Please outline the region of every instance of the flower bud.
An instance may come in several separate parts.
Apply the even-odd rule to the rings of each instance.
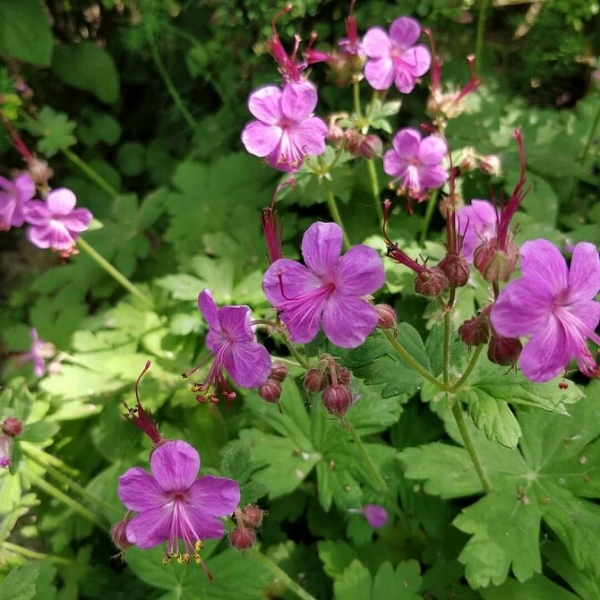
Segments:
[[[490,361],[501,366],[513,366],[517,361],[523,348],[519,338],[508,338],[500,337],[496,335],[492,335],[488,348],[487,356]]]
[[[448,286],[448,279],[442,270],[438,267],[434,267],[430,268],[427,268],[417,275],[415,279],[414,286],[415,292],[426,297],[438,297]]]
[[[250,527],[255,528],[259,527],[262,523],[263,517],[263,511],[258,507],[254,505],[249,504],[241,511],[244,524]]]
[[[365,137],[357,131],[353,129],[350,129],[344,132],[344,146],[346,150],[355,156],[360,153],[360,147]]]
[[[477,167],[477,163],[478,159],[477,154],[474,148],[470,146],[463,148],[463,154],[461,159],[460,164],[461,169],[468,172],[473,171]]]
[[[329,413],[339,418],[343,417],[353,403],[354,399],[350,389],[344,385],[340,385],[334,386],[332,385],[325,388],[322,395],[322,401],[325,408]]]
[[[385,508],[381,506],[374,504],[367,504],[362,507],[361,511],[364,515],[369,525],[374,528],[379,528],[384,526],[387,522],[388,518],[388,514]]]
[[[304,386],[306,390],[313,393],[317,393],[323,391],[328,384],[328,380],[327,376],[318,370],[314,368],[307,371],[304,381]]]
[[[239,527],[232,530],[229,534],[229,541],[232,547],[238,550],[247,550],[253,547],[256,540],[256,535],[253,529]]]
[[[380,138],[374,134],[370,134],[363,138],[359,145],[359,149],[360,155],[367,159],[378,158],[382,156],[383,152],[383,144]]]
[[[266,382],[259,386],[258,391],[259,396],[266,401],[272,403],[277,403],[280,399],[282,391],[281,384],[273,379],[269,378]]]
[[[500,158],[496,155],[487,155],[482,157],[481,156],[480,166],[481,170],[486,174],[491,175],[498,177],[501,175],[501,163]]]
[[[468,346],[478,346],[487,343],[490,335],[490,328],[487,316],[479,315],[464,322],[458,329],[458,333],[462,341]]]
[[[338,384],[346,386],[351,382],[352,374],[350,370],[344,367],[339,366],[337,369],[337,380]]]
[[[377,327],[384,329],[396,329],[397,325],[397,316],[395,311],[390,305],[384,304],[378,304],[374,306],[374,307],[378,317]]]
[[[464,256],[456,254],[447,254],[437,266],[443,271],[447,278],[451,287],[462,287],[467,284],[469,277],[469,266],[467,261]]]
[[[517,246],[509,240],[507,243],[507,250],[505,251],[496,248],[496,238],[485,241],[475,249],[473,263],[475,267],[483,276],[486,281],[493,283],[508,280],[515,269],[519,256],[519,252]]]
[[[2,433],[10,437],[15,437],[19,435],[22,431],[23,427],[22,422],[18,418],[14,417],[8,417],[0,424],[0,428]]]
[[[284,365],[280,363],[274,363],[272,366],[270,376],[269,378],[281,383],[285,380],[289,373],[289,369]]]
[[[111,535],[114,545],[121,550],[126,550],[134,545],[129,542],[129,541],[126,535],[126,528],[129,520],[126,516],[126,518],[114,524],[111,529]]]

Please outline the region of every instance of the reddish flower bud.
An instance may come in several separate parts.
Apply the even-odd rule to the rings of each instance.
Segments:
[[[364,136],[354,129],[350,129],[344,132],[344,146],[346,150],[355,156],[360,153],[360,149]]]
[[[490,328],[487,316],[479,315],[464,322],[458,329],[458,333],[463,342],[468,346],[477,346],[487,343],[490,335]]]
[[[467,261],[464,256],[457,254],[447,254],[437,266],[443,271],[447,278],[451,287],[462,287],[467,284],[469,277],[469,266]]]
[[[499,177],[501,173],[501,163],[500,158],[496,155],[487,155],[482,157],[481,158],[480,167],[482,171],[486,174],[495,176]]]
[[[263,511],[258,507],[254,505],[249,504],[241,511],[244,524],[250,527],[255,528],[259,527],[262,523],[263,517]]]
[[[307,391],[314,393],[320,392],[324,390],[328,383],[328,379],[326,375],[313,367],[307,371],[304,381],[304,386]]]
[[[380,138],[374,134],[370,134],[363,138],[364,139],[360,142],[359,149],[360,155],[367,159],[380,158],[383,153],[383,144]]]
[[[414,287],[416,293],[428,297],[438,297],[448,286],[448,279],[442,270],[438,267],[434,267],[430,268],[427,268],[420,272],[415,278]]]
[[[122,520],[114,524],[111,529],[111,535],[114,545],[121,550],[126,550],[132,546],[132,545],[127,538],[126,533],[126,528],[129,520],[128,516]]]
[[[510,241],[508,241],[506,251],[500,250],[496,247],[497,238],[493,238],[484,242],[474,250],[474,267],[483,275],[485,280],[492,283],[496,283],[502,281],[507,281],[515,270],[519,255],[518,247]]]
[[[352,374],[350,370],[344,367],[339,366],[337,369],[337,384],[345,386],[349,384],[352,378]]]
[[[478,157],[476,152],[473,147],[464,147],[462,157],[460,163],[460,168],[465,171],[469,172],[474,170],[477,166]]]
[[[374,307],[378,317],[377,327],[384,329],[396,329],[397,325],[397,316],[395,311],[390,305],[384,304],[378,304],[374,306]]]
[[[491,362],[502,366],[511,366],[515,365],[523,348],[519,338],[506,338],[492,335],[488,348],[487,356]]]
[[[289,373],[289,369],[284,365],[280,363],[274,363],[271,369],[270,378],[276,381],[281,383],[285,380]]]
[[[2,433],[10,437],[15,437],[19,435],[22,431],[23,427],[21,420],[15,417],[8,417],[0,424],[0,428]]]
[[[324,389],[322,396],[322,401],[325,408],[328,412],[340,418],[344,416],[354,401],[353,395],[348,387],[344,385],[339,385],[335,386],[331,385]]]
[[[258,391],[259,396],[266,401],[271,403],[275,403],[279,401],[281,396],[282,390],[281,384],[273,379],[269,378],[266,382],[259,386]]]
[[[251,528],[234,528],[229,534],[229,541],[232,547],[238,550],[247,550],[253,547],[256,540],[256,534]]]

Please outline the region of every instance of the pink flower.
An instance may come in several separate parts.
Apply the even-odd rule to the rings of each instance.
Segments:
[[[35,194],[36,190],[34,181],[29,174],[25,173],[18,176],[12,181],[0,177],[0,210],[0,230],[8,230],[11,226],[18,227],[22,226],[24,222],[24,211],[26,206]]]
[[[224,376],[226,370],[237,386],[248,388],[257,388],[267,380],[271,371],[271,360],[268,352],[263,345],[255,341],[250,314],[250,308],[246,306],[226,306],[218,308],[212,297],[210,290],[206,289],[199,294],[198,305],[209,327],[206,343],[214,356],[214,361],[204,382],[194,387],[199,394],[197,398],[200,402],[209,399],[214,402],[218,401],[216,394],[219,389],[228,400],[236,398],[235,393],[231,391]],[[188,375],[198,369],[200,365],[187,374]]]
[[[463,238],[462,253],[468,262],[473,262],[473,255],[476,248],[480,246],[483,242],[494,239],[497,235],[498,217],[498,213],[493,204],[485,200],[479,200],[473,199],[471,204],[460,209],[456,214],[458,223],[458,232]]]
[[[424,197],[426,189],[440,187],[447,180],[447,173],[442,164],[447,148],[445,141],[437,136],[431,135],[423,139],[417,130],[410,128],[406,128],[399,131],[393,139],[393,149],[387,151],[384,156],[384,171],[395,179],[391,183],[400,182],[400,190],[413,199],[420,199]]]
[[[258,119],[247,124],[242,133],[242,140],[248,152],[259,157],[266,157],[268,163],[274,168],[288,172],[293,172],[299,169],[307,155],[321,155],[325,150],[325,140],[327,133],[327,126],[320,118],[312,116],[317,103],[317,92],[312,84],[305,82],[284,84],[283,89],[273,85],[265,86],[256,90],[250,95],[248,106],[252,115]]]
[[[201,540],[209,538],[221,538],[224,534],[224,525],[219,518],[231,514],[237,507],[240,500],[240,488],[234,480],[212,476],[197,477],[200,466],[200,458],[198,452],[186,442],[178,440],[164,443],[153,450],[150,460],[151,474],[140,467],[132,467],[118,479],[118,494],[123,504],[130,510],[139,513],[127,523],[125,531],[128,542],[145,550],[167,542],[167,559],[174,557],[184,561],[191,556],[196,559]],[[180,539],[183,543],[180,549]]]
[[[25,212],[25,219],[30,226],[27,230],[27,236],[30,242],[36,246],[43,249],[49,248],[58,252],[63,256],[67,256],[72,253],[79,234],[87,229],[93,217],[90,211],[84,208],[75,208],[76,198],[73,192],[66,188],[58,188],[50,192],[45,201],[33,200],[26,205]]]
[[[491,309],[491,321],[494,328],[500,335],[507,337],[531,336],[520,356],[518,364],[526,378],[536,382],[548,381],[568,367],[569,361],[574,358],[580,370],[588,376],[599,376],[598,368],[586,342],[588,338],[600,345],[600,337],[594,333],[600,319],[600,303],[593,300],[600,290],[600,260],[595,246],[581,241],[574,247],[570,270],[558,249],[547,240],[539,239],[524,243],[520,251],[522,259],[522,276],[506,285]]]
[[[384,284],[385,276],[381,258],[375,250],[363,245],[355,246],[341,258],[343,235],[341,228],[336,224],[319,222],[311,225],[304,235],[302,243],[302,253],[306,266],[288,259],[279,259],[270,266],[263,279],[263,288],[269,301],[280,313],[280,317],[287,327],[292,341],[300,343],[310,342],[317,334],[321,325],[328,340],[341,347],[352,348],[360,346],[377,325],[378,317],[375,308],[362,297],[376,291]]]
[[[377,27],[369,29],[363,38],[362,47],[366,55],[369,59],[365,66],[365,77],[370,85],[376,90],[387,90],[394,83],[399,91],[406,94],[412,91],[418,78],[427,72],[431,63],[431,56],[429,50],[423,45],[414,46],[421,33],[421,27],[416,20],[406,17],[400,17],[393,22],[390,28],[389,36],[383,29]]]
[[[374,528],[379,528],[384,526],[387,522],[388,518],[388,514],[385,508],[381,506],[374,504],[368,504],[363,506],[361,510],[365,517],[369,525]]]
[[[54,354],[54,345],[41,341],[35,328],[31,328],[30,333],[32,344],[30,350],[19,357],[20,362],[32,361],[34,366],[34,374],[38,377],[42,377],[45,373],[45,362],[44,358]]]

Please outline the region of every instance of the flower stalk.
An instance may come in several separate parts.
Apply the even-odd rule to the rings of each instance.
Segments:
[[[343,236],[344,249],[349,251],[351,245],[344,227],[342,219],[330,184],[325,176],[322,180],[325,189],[327,202],[330,213],[333,220],[340,228],[342,230]]]
[[[73,562],[65,558],[38,552],[32,550],[12,543],[7,541],[3,541],[0,548],[19,555],[35,560],[43,560],[48,558],[57,564],[64,565],[71,565]]]

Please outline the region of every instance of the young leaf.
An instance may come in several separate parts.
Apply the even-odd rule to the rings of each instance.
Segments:
[[[68,119],[67,115],[63,113],[58,113],[48,106],[45,106],[38,112],[37,117],[41,128],[37,125],[28,128],[35,134],[44,136],[37,142],[37,147],[38,151],[48,157],[54,156],[57,152],[75,144],[77,141],[73,133],[76,123]]]

